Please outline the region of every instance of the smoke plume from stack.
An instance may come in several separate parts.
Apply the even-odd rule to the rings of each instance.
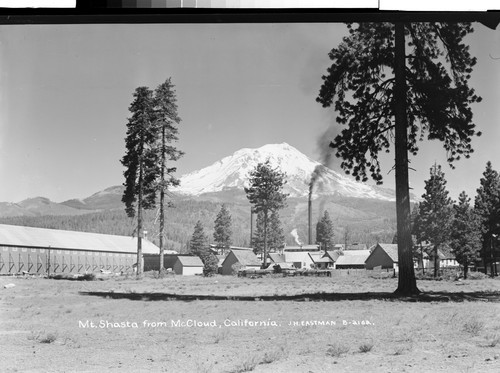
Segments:
[[[302,244],[299,238],[298,233],[296,228],[294,228],[290,233],[294,238],[296,242],[299,246],[302,246]]]
[[[312,243],[312,195],[314,187],[318,179],[322,177],[323,172],[328,168],[331,168],[332,162],[333,149],[330,146],[331,142],[338,134],[338,129],[331,125],[330,125],[323,135],[318,138],[318,148],[320,155],[319,161],[321,165],[316,166],[312,173],[309,185],[308,204],[308,239],[310,246]],[[319,214],[321,214],[324,208],[324,201],[322,201],[319,207]]]

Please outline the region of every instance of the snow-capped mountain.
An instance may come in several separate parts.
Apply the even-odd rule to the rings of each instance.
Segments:
[[[180,193],[192,195],[199,195],[206,193],[218,192],[234,188],[241,189],[248,185],[248,175],[258,163],[264,162],[268,159],[273,167],[277,167],[287,175],[287,183],[285,187],[285,192],[290,193],[290,197],[300,197],[308,195],[311,178],[316,169],[317,177],[313,189],[313,197],[320,195],[340,195],[348,197],[367,198],[386,200],[394,200],[394,194],[392,190],[375,187],[355,181],[334,171],[311,159],[292,146],[286,143],[280,144],[269,144],[255,149],[243,148],[213,164],[200,170],[184,175],[180,177],[181,185],[174,190]]]

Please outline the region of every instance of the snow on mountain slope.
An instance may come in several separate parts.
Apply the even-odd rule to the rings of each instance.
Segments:
[[[286,142],[281,144],[268,144],[256,149],[243,148],[237,151],[232,155],[224,158],[212,165],[185,175],[180,178],[181,185],[173,191],[185,194],[198,195],[205,193],[221,191],[234,188],[243,189],[244,186],[248,186],[248,174],[259,163],[269,159],[272,166],[277,167],[287,175],[287,183],[284,190],[293,197],[307,196],[312,175],[316,167],[320,171],[320,175],[314,185],[313,196],[336,194],[349,197],[382,199],[383,200],[394,200],[394,191],[375,188],[369,185],[357,182],[330,169],[311,159]]]

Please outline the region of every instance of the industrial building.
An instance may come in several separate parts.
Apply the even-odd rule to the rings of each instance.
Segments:
[[[0,224],[0,275],[19,274],[23,273],[36,274],[81,273],[103,270],[115,272],[132,272],[137,259],[137,238],[132,237],[72,231],[19,226]],[[142,250],[144,254],[158,254],[160,248],[143,238],[142,243]]]

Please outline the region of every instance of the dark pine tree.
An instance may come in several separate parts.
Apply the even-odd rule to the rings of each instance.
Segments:
[[[216,274],[218,269],[218,259],[210,250],[207,243],[208,239],[204,232],[204,230],[201,221],[198,221],[195,226],[190,243],[190,252],[195,255],[200,257],[204,265],[204,269],[203,272],[205,276],[210,276]]]
[[[317,224],[316,229],[316,243],[319,244],[321,249],[326,250],[332,250],[334,246],[334,229],[333,224],[330,218],[328,211],[325,210],[323,216]]]
[[[178,140],[178,130],[177,126],[181,120],[178,114],[177,102],[175,88],[171,81],[171,77],[163,83],[157,87],[154,93],[156,124],[160,137],[157,150],[159,152],[160,164],[160,172],[158,186],[160,192],[159,221],[159,225],[160,271],[163,271],[164,265],[163,266],[164,241],[166,237],[164,232],[165,226],[165,207],[169,207],[173,206],[171,202],[165,203],[165,196],[170,186],[175,186],[179,185],[179,180],[172,175],[177,168],[167,166],[167,161],[172,162],[176,161],[184,154],[172,144]]]
[[[413,209],[411,213],[411,231],[413,243],[413,256],[417,261],[419,269],[420,267],[425,274],[424,263],[423,234],[422,230],[420,212],[420,204],[415,204]],[[392,243],[398,243],[397,242]]]
[[[440,165],[434,165],[430,170],[430,179],[425,182],[425,188],[426,192],[422,195],[423,200],[419,205],[420,227],[422,234],[422,239],[428,240],[433,245],[433,249],[431,253],[431,259],[434,260],[434,277],[438,277],[439,263],[438,251],[441,246],[449,241],[453,216],[452,200],[448,196],[448,192],[446,189],[446,181]]]
[[[138,239],[137,254],[137,276],[142,275],[142,248],[143,226],[143,209],[154,209],[156,200],[156,187],[155,183],[159,173],[158,163],[158,155],[155,149],[155,142],[157,138],[157,128],[154,124],[155,118],[153,92],[146,87],[138,87],[134,94],[134,99],[129,109],[132,115],[127,124],[126,153],[121,162],[126,169],[124,173],[125,179],[125,190],[121,201],[125,203],[125,209],[128,216],[134,218],[137,212],[137,226],[136,231]]]
[[[218,247],[223,248],[227,250],[232,243],[232,227],[231,216],[225,204],[223,204],[216,218],[214,225],[214,231],[213,238],[214,236],[214,241]]]
[[[257,164],[254,170],[249,173],[249,188],[245,187],[245,192],[248,199],[253,206],[253,211],[258,214],[262,212],[263,222],[263,267],[265,267],[268,243],[268,227],[269,217],[272,212],[280,210],[286,206],[286,199],[288,195],[282,192],[283,187],[286,182],[286,175],[279,170],[271,167],[269,159],[266,162]]]
[[[479,252],[482,244],[481,223],[479,218],[475,212],[470,206],[470,199],[465,192],[462,192],[459,197],[458,203],[453,206],[455,212],[451,228],[450,245],[457,261],[463,267],[465,280],[467,277],[468,269],[470,264],[474,263],[479,256]]]
[[[285,242],[285,237],[283,227],[279,215],[279,211],[272,211],[272,212],[269,218],[269,246],[270,250],[276,251],[284,248]]]
[[[191,238],[190,243],[190,252],[194,255],[200,256],[207,247],[207,243],[208,239],[204,232],[204,229],[202,225],[201,221],[198,220],[194,228],[194,231]]]
[[[416,156],[418,149],[417,140],[425,138],[442,140],[450,163],[462,156],[468,157],[471,152],[471,137],[476,134],[470,104],[481,100],[468,85],[468,81],[476,60],[462,40],[473,30],[469,23],[454,24],[437,22],[415,23],[397,22],[393,23],[362,23],[358,25],[348,24],[349,35],[328,54],[333,63],[328,69],[317,99],[324,107],[335,106],[338,124],[348,125],[330,144],[342,160],[341,167],[359,180],[366,181],[369,173],[378,184],[383,181],[378,155],[382,151],[388,152],[393,140],[395,145],[395,167],[398,252],[400,267],[397,294],[419,294],[414,273],[412,254],[408,165],[408,152]]]
[[[487,272],[488,263],[490,265],[490,274],[494,277],[496,269],[494,265],[494,239],[500,232],[500,177],[497,171],[492,168],[492,164],[488,160],[483,176],[480,181],[480,186],[477,190],[477,194],[475,200],[475,210],[480,219],[482,235],[482,244],[481,257],[483,261],[485,275]]]

